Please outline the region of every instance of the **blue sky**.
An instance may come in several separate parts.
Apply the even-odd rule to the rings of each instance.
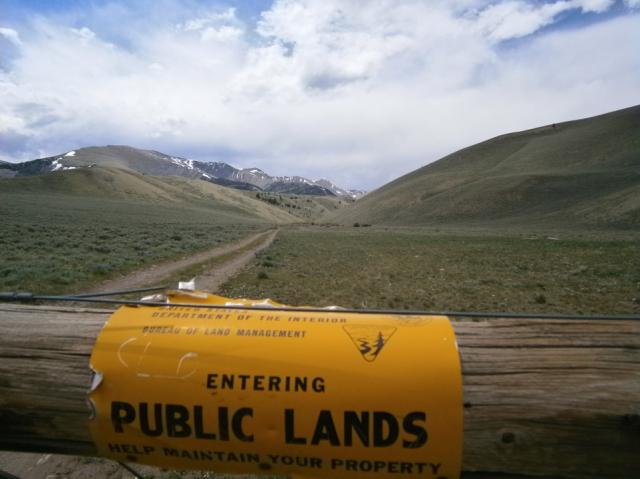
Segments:
[[[602,113],[640,103],[640,0],[552,0],[544,2],[524,0],[369,0],[289,0],[232,2],[178,1],[90,1],[0,0],[0,160],[18,161],[57,154],[86,145],[127,144],[196,159],[223,161],[242,167],[257,166],[273,174],[297,174],[314,178],[327,177],[344,186],[371,189],[455,150],[502,133]]]

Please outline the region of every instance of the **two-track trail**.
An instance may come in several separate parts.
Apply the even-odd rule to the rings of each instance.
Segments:
[[[226,281],[238,272],[254,258],[256,253],[268,247],[276,237],[278,230],[273,229],[248,236],[239,241],[195,254],[181,259],[163,263],[131,273],[125,276],[106,281],[91,289],[93,291],[117,291],[161,284],[168,279],[191,267],[201,264],[215,261],[215,265],[196,276],[196,288],[207,291],[214,292]],[[183,276],[182,280],[191,279]]]

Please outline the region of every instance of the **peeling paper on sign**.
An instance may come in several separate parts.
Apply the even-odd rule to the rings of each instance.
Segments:
[[[460,365],[455,336],[448,318],[440,316],[411,317],[345,313],[338,310],[312,312],[250,309],[252,305],[283,307],[272,300],[230,299],[197,291],[167,292],[168,306],[123,307],[114,313],[99,336],[90,361],[94,374],[89,400],[96,415],[89,423],[99,454],[121,461],[135,461],[173,469],[195,469],[244,474],[280,474],[303,478],[339,477],[350,478],[412,477],[456,479],[460,473],[462,448],[462,393]],[[244,306],[248,309],[206,309],[180,305],[192,303]]]
[[[178,289],[184,291],[193,291],[196,289],[195,284],[195,277],[190,280],[185,282],[181,281],[178,284]]]
[[[87,402],[89,409],[90,413],[89,417],[91,421],[96,418],[96,410],[94,402],[91,399],[91,394],[100,386],[102,382],[103,376],[101,372],[97,371],[90,364],[90,368],[92,372],[92,378],[88,396],[87,398]]]

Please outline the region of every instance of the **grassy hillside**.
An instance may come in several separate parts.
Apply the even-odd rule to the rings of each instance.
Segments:
[[[354,222],[403,225],[456,224],[472,225],[543,226],[636,229],[640,228],[640,105],[596,117],[551,125],[498,137],[456,152],[396,180],[361,199],[353,206],[337,213],[333,220],[347,224]]]
[[[253,197],[271,205],[277,207],[306,222],[313,222],[330,216],[339,210],[346,207],[355,201],[348,197],[326,196],[318,196],[287,194],[268,192],[258,192],[252,194]]]
[[[59,293],[85,290],[106,279],[162,261],[183,256],[240,238],[274,223],[289,223],[297,220],[285,211],[255,199],[249,193],[233,190],[202,181],[171,177],[157,178],[122,170],[95,167],[88,169],[69,170],[31,177],[0,179],[0,215],[2,222],[0,233],[0,291],[32,291],[40,293]]]
[[[198,211],[208,217],[217,217],[218,221],[227,222],[253,222],[286,223],[296,221],[296,218],[278,208],[255,199],[250,193],[223,187],[203,181],[177,177],[160,177],[146,176],[132,171],[113,168],[94,167],[62,171],[37,176],[0,179],[0,195],[28,195],[34,198],[56,195],[76,197],[88,197],[107,201],[114,200],[166,207],[180,207]]]

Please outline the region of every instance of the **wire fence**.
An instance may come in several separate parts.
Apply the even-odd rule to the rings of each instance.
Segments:
[[[337,312],[353,314],[383,315],[420,316],[440,316],[478,318],[535,319],[582,320],[617,320],[640,321],[640,315],[565,314],[561,313],[474,311],[450,311],[414,310],[342,308],[297,307],[262,305],[227,305],[195,303],[171,303],[160,301],[132,300],[122,299],[106,299],[111,296],[166,290],[166,286],[155,287],[122,291],[102,292],[68,295],[39,295],[30,293],[12,292],[0,292],[0,301],[11,302],[79,302],[120,306],[148,306],[183,307],[224,310],[242,310],[302,312],[318,313]]]

